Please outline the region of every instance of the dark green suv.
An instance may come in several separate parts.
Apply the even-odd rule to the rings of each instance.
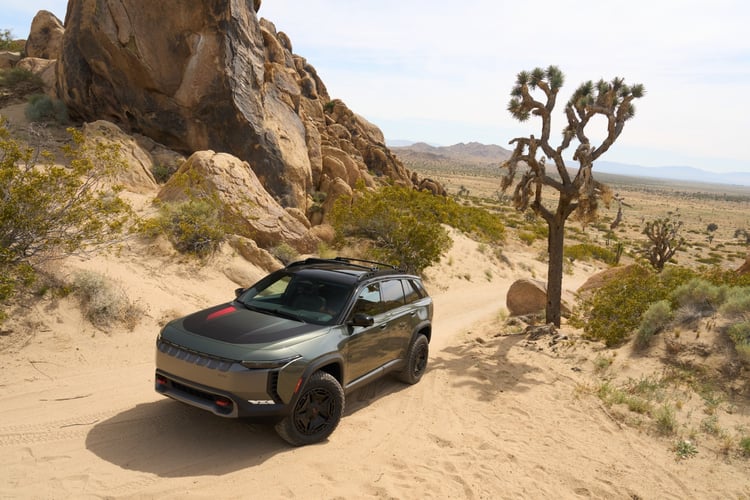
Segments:
[[[404,382],[413,384],[419,381],[426,369],[432,326],[433,304],[419,277],[374,262],[342,258],[328,259],[311,259],[291,264],[269,275],[251,287],[236,290],[236,300],[200,311],[168,323],[157,337],[155,387],[157,392],[224,417],[276,417],[278,434],[292,445],[304,445],[324,440],[333,432],[343,414],[345,394],[388,373],[394,373]]]

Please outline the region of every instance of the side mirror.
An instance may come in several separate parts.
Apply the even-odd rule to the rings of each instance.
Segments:
[[[235,295],[237,298],[248,289],[246,288],[238,288],[236,289],[235,290]]]
[[[374,319],[372,316],[362,313],[356,313],[349,322],[348,324],[352,326],[367,327],[374,325]]]

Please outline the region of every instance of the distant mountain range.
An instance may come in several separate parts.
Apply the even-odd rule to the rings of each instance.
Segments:
[[[388,145],[407,165],[421,162],[428,164],[450,162],[465,166],[472,165],[481,169],[494,168],[510,156],[511,151],[500,146],[482,144],[477,142],[461,143],[450,146],[436,146],[425,143],[400,140],[389,141]],[[714,184],[722,184],[738,186],[750,186],[750,172],[717,173],[686,166],[645,167],[636,165],[606,161],[597,161],[594,168],[596,172],[639,178],[650,178]],[[569,160],[568,167],[576,167],[575,162]]]

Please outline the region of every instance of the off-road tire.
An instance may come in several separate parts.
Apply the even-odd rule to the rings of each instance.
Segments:
[[[311,376],[304,386],[291,413],[277,424],[275,428],[280,437],[293,446],[301,446],[315,443],[325,440],[336,428],[343,414],[345,402],[343,389],[335,378],[326,372],[318,371]]]
[[[425,335],[419,334],[412,343],[409,348],[407,355],[407,361],[405,369],[398,373],[398,379],[407,384],[415,384],[419,382],[426,370],[429,352],[429,342]]]

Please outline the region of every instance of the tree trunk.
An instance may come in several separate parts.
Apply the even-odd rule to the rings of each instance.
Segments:
[[[565,220],[558,212],[548,223],[549,228],[548,245],[549,262],[548,266],[547,289],[546,320],[546,324],[553,323],[556,327],[560,327],[561,317],[561,305],[563,265],[564,224]]]

